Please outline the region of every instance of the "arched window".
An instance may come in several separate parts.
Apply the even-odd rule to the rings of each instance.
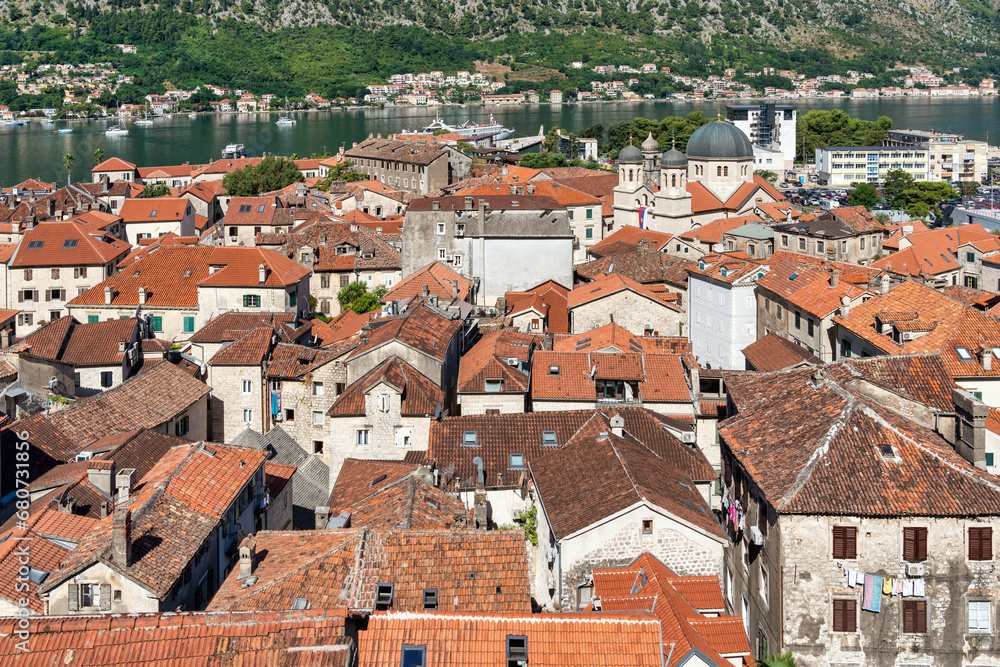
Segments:
[[[722,168],[721,166],[717,166],[717,176],[720,177],[722,176]]]
[[[723,176],[728,177],[728,166],[725,166],[723,170]]]
[[[633,172],[630,168],[628,171],[628,181],[631,182],[633,181]]]
[[[672,181],[671,186],[676,188],[677,184],[677,176],[675,173],[671,178]]]

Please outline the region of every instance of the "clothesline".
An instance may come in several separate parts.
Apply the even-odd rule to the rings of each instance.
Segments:
[[[844,567],[843,571],[850,588],[863,587],[862,609],[876,613],[880,612],[881,596],[912,597],[924,597],[926,593],[925,581],[921,578],[911,579],[902,576],[894,577],[887,577],[867,574],[855,569]]]

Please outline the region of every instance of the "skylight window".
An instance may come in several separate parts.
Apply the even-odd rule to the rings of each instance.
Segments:
[[[39,240],[34,241],[29,241],[28,249],[42,249],[45,241]]]
[[[967,348],[963,347],[954,347],[955,351],[959,357],[961,361],[972,361],[973,357]]]
[[[258,210],[259,213],[263,213],[265,209],[265,205],[261,204],[263,205],[259,205]]]
[[[78,245],[78,239],[66,239],[63,244],[63,248],[66,249],[76,248]]]
[[[509,469],[515,470],[524,469],[525,466],[524,461],[524,453],[511,453],[509,457],[510,462]]]
[[[885,443],[881,443],[877,445],[877,446],[881,455],[883,459],[889,460],[893,460],[897,457],[894,449],[891,444]]]
[[[240,204],[240,213],[249,213],[251,208],[254,208],[248,204]]]
[[[391,606],[393,599],[393,584],[389,583],[378,583],[376,590],[376,609],[383,610],[387,609]]]
[[[543,446],[558,446],[556,431],[542,431],[542,442]]]
[[[157,216],[157,212],[159,212],[155,209],[151,211],[150,216],[151,218],[155,218]]]
[[[293,603],[293,610],[304,610],[309,608],[309,604],[307,599],[303,598],[296,598]]]
[[[471,447],[477,446],[477,432],[473,431],[465,431],[463,433],[462,446]]]

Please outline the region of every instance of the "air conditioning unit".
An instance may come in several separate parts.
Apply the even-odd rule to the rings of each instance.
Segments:
[[[751,526],[749,532],[750,539],[752,543],[758,546],[762,546],[764,544],[765,538],[763,534],[757,526]]]
[[[907,576],[915,577],[919,577],[924,576],[925,572],[924,563],[907,563],[905,566],[905,571]]]
[[[696,433],[692,431],[685,431],[681,433],[681,439],[683,443],[688,444],[694,444],[696,441]]]
[[[515,358],[508,358],[506,363],[510,366],[514,367],[518,366],[519,360]]]

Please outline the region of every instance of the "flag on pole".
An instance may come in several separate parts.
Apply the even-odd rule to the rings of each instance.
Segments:
[[[639,227],[642,229],[646,229],[647,225],[648,207],[643,206],[639,208],[638,215],[639,213]]]

